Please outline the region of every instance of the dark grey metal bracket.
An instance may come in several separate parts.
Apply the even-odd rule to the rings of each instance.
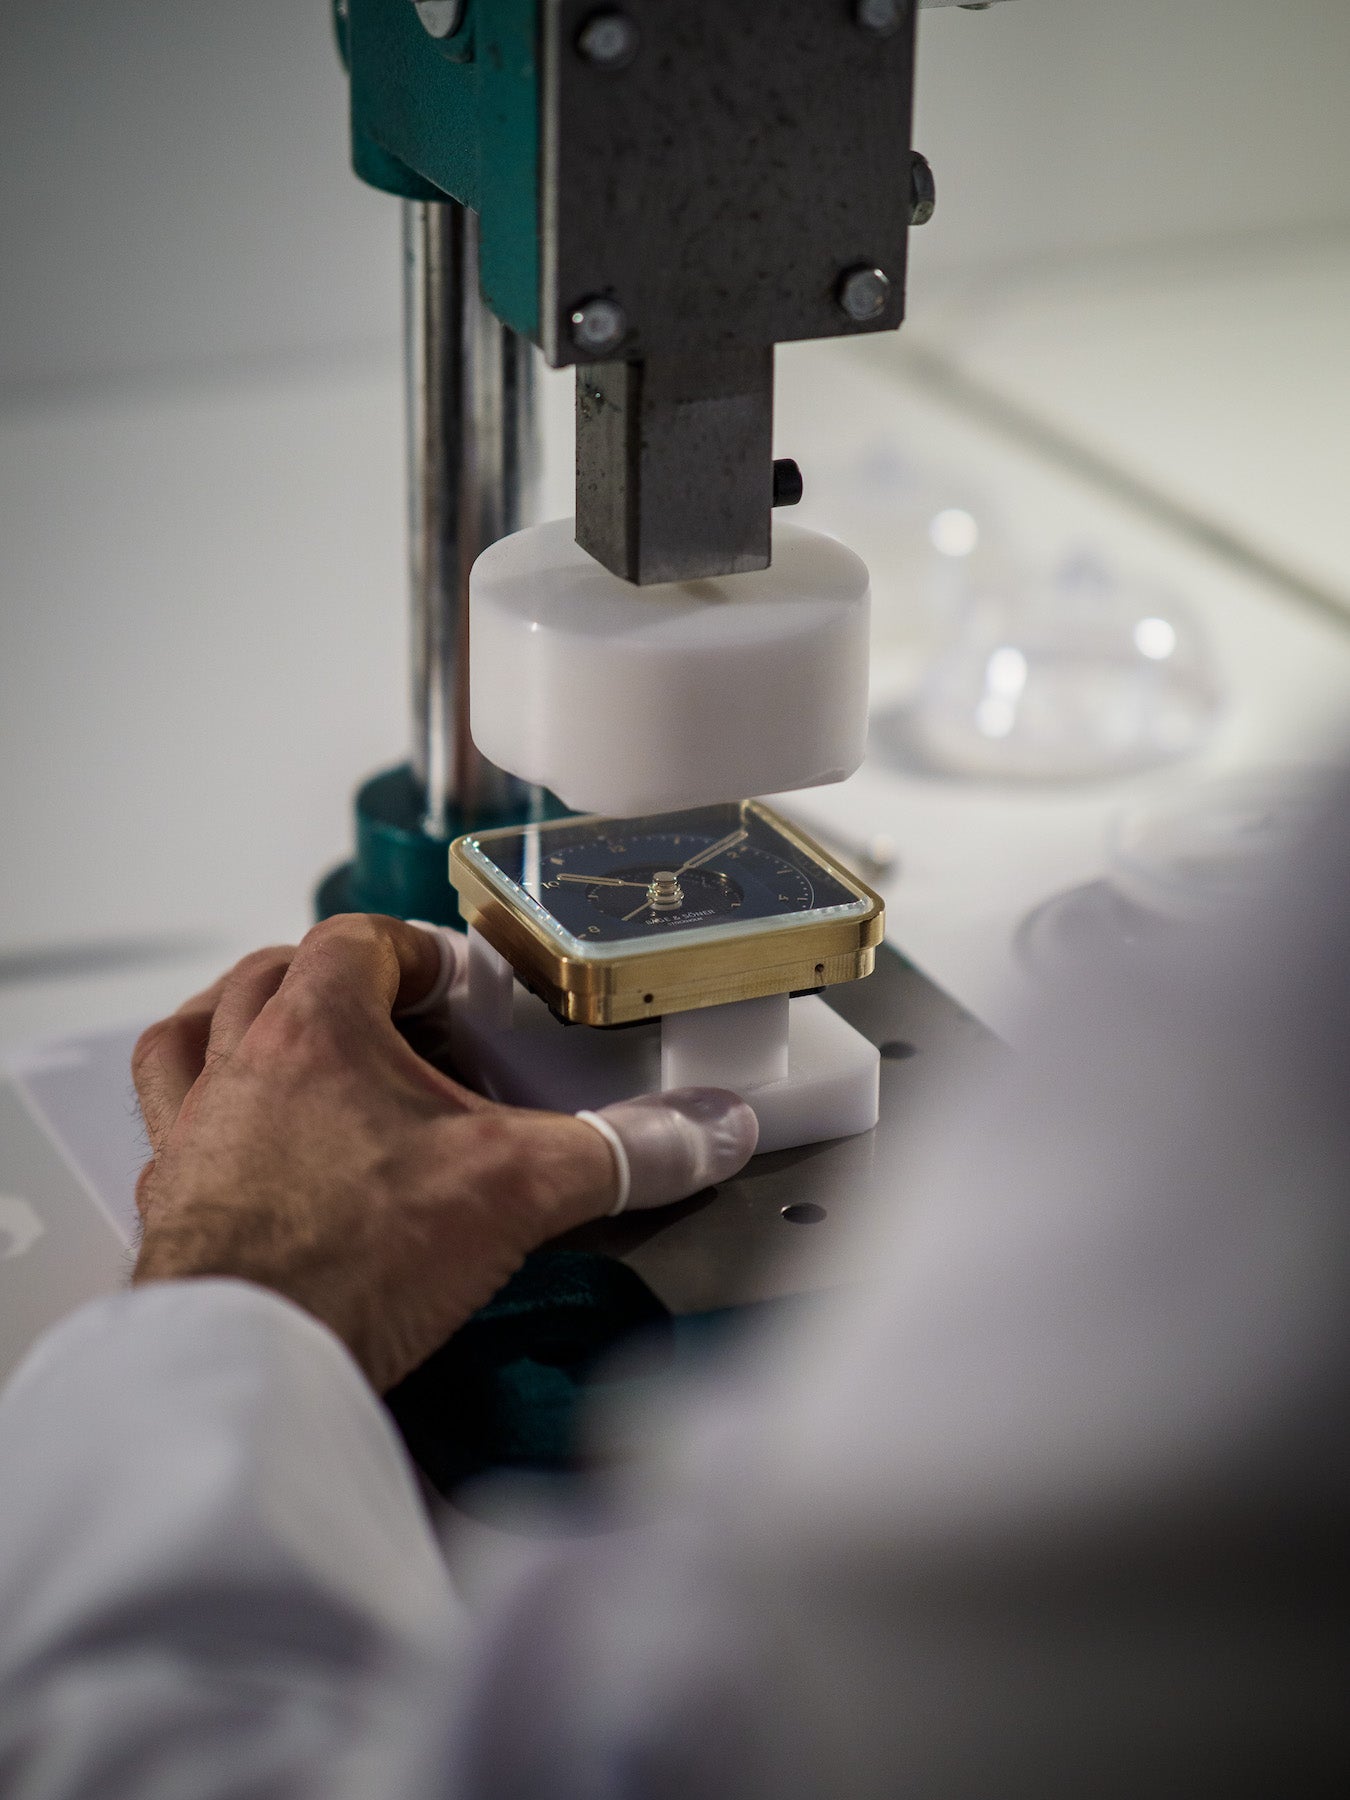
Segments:
[[[914,4],[897,0],[883,31],[863,8],[814,0],[776,0],[772,7],[715,0],[624,0],[612,15],[624,28],[597,35],[594,0],[547,0],[543,40],[541,337],[552,364],[578,363],[578,541],[616,573],[641,584],[766,567],[771,504],[772,348],[779,342],[896,328],[903,318],[908,230],[915,211],[910,139],[914,61]]]

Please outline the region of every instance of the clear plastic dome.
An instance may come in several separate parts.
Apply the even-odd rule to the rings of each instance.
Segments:
[[[976,554],[964,564],[964,595],[958,628],[933,663],[917,698],[877,734],[879,747],[896,759],[952,773],[998,779],[1057,781],[1104,777],[1172,760],[1195,750],[1212,728],[1220,703],[1219,685],[1202,631],[1190,611],[1176,596],[1117,577],[1101,559],[1081,553],[1065,561],[1047,581],[1005,556]]]

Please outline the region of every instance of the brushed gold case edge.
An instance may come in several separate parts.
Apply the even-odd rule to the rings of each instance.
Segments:
[[[669,942],[621,959],[590,960],[561,951],[545,931],[515,909],[466,859],[460,846],[475,835],[489,841],[494,833],[464,834],[449,846],[449,873],[467,923],[512,964],[522,981],[567,1021],[598,1027],[631,1023],[685,1010],[837,984],[869,975],[885,932],[883,898],[805,833],[759,802],[747,804],[798,849],[808,854],[870,906],[861,917],[782,928],[717,944],[688,947]],[[556,823],[570,825],[588,823],[589,816]]]

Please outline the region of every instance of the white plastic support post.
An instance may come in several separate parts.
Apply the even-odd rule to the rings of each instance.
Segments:
[[[476,1021],[484,1028],[498,1031],[509,1030],[513,1022],[515,979],[511,964],[471,927],[468,933],[468,962],[466,1004]]]
[[[690,1086],[716,1086],[742,1092],[789,1078],[789,1000],[787,995],[778,995],[668,1015],[661,1021],[661,1086],[666,1090]]]
[[[760,1120],[760,1151],[775,1151],[865,1132],[877,1123],[880,1057],[875,1046],[816,996],[774,997],[677,1015],[617,1031],[561,1025],[540,1001],[502,979],[503,960],[484,943],[476,958],[472,933],[469,977],[450,996],[449,1054],[456,1075],[500,1102],[565,1111],[594,1110],[636,1095],[688,1085],[722,1086],[744,1095]]]

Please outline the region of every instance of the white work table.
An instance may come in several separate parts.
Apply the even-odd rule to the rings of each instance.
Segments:
[[[303,932],[317,878],[349,852],[351,792],[365,775],[403,759],[407,735],[400,394],[393,346],[387,354],[82,396],[0,417],[0,693],[4,895],[0,924],[0,1051],[141,1022],[163,1012],[247,948]],[[898,568],[888,565],[889,514],[874,472],[898,456],[950,473],[953,495],[987,498],[1026,551],[1049,561],[1082,542],[1182,595],[1210,633],[1228,700],[1215,734],[1195,759],[1125,780],[1040,787],[958,781],[870,763],[843,786],[800,798],[799,812],[847,834],[888,831],[900,857],[885,885],[890,939],[970,1010],[1012,1038],[1028,984],[1012,945],[1029,907],[1101,872],[1108,823],[1128,802],[1227,771],[1325,760],[1350,726],[1350,622],[1295,590],[1350,597],[1350,469],[1342,435],[1350,399],[1345,303],[1350,257],[1332,244],[1243,283],[1233,271],[1159,272],[1147,301],[1083,276],[947,298],[940,330],[918,318],[909,354],[890,340],[781,350],[777,438],[807,474],[806,518],[847,538],[873,566],[878,608],[877,695],[897,693],[912,674]],[[547,382],[549,508],[568,511],[570,379]],[[1251,550],[1246,566],[1139,503],[1148,486]],[[50,1298],[49,1312],[116,1276],[110,1250]],[[0,1148],[0,1198],[23,1178]],[[1204,289],[1202,329],[1186,281]]]

